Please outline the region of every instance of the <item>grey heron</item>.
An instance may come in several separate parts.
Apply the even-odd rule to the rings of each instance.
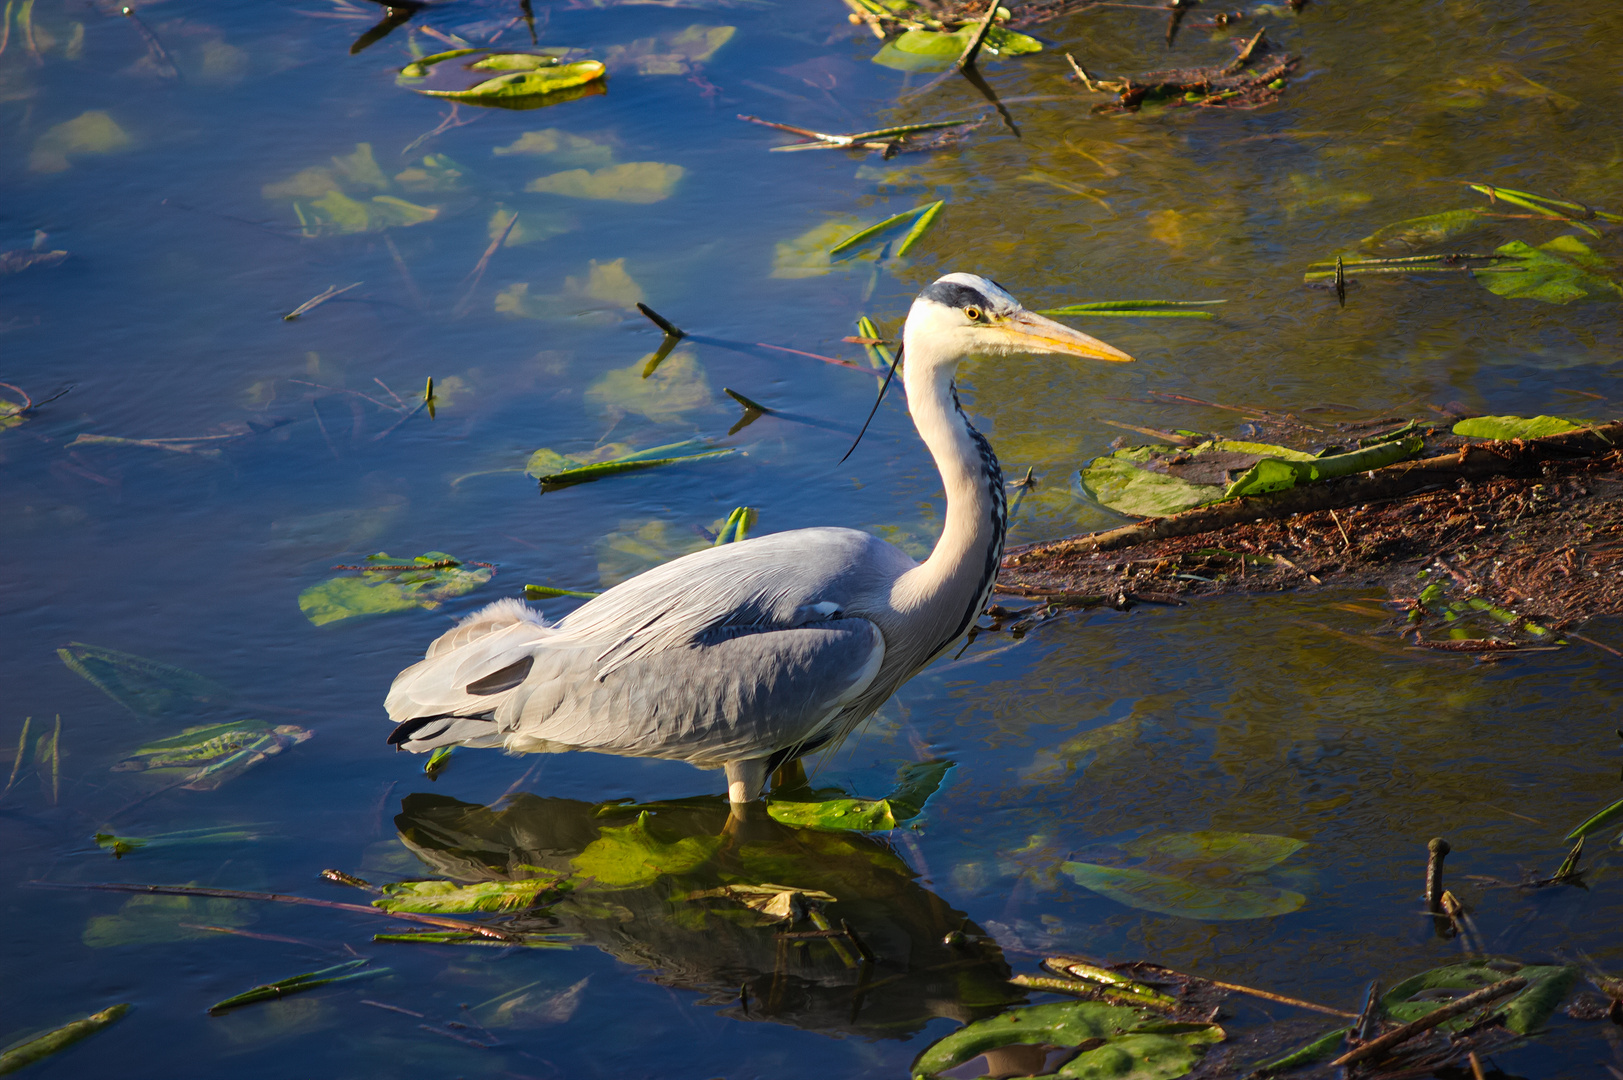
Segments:
[[[961,410],[954,380],[959,362],[970,355],[1050,354],[1123,362],[1132,357],[1069,327],[1026,310],[1000,286],[978,275],[953,272],[928,285],[912,303],[903,332],[903,381],[912,418],[939,471],[946,493],[945,526],[930,556],[919,564],[898,548],[854,528],[818,527],[768,534],[688,555],[622,582],[551,625],[518,599],[499,600],[466,618],[431,644],[424,659],[398,674],[386,698],[394,746],[417,753],[454,745],[532,752],[588,751],[679,760],[725,771],[728,796],[734,805],[755,801],[773,769],[846,736],[910,678],[965,634],[987,602],[999,569],[1007,522],[1004,483],[993,449]]]

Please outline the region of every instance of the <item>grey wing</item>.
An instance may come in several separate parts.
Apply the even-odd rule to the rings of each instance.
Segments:
[[[872,684],[886,646],[878,625],[862,616],[865,602],[914,565],[902,552],[866,534],[844,529],[812,529],[771,535],[690,555],[625,582],[550,627],[516,601],[492,605],[435,642],[426,659],[399,675],[386,704],[401,726],[392,740],[416,751],[449,742],[503,743],[513,750],[587,749],[706,762],[755,757],[818,738],[844,707]],[[408,742],[415,718],[478,717],[482,724],[438,722]]]

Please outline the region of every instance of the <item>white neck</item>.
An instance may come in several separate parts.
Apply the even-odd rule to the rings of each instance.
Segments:
[[[937,363],[908,344],[904,356],[904,383],[913,422],[934,459],[946,492],[945,526],[928,560],[898,580],[892,594],[893,607],[932,629],[924,646],[945,646],[964,622],[978,616],[1002,552],[1005,520],[1004,492],[1001,474],[989,447],[974,432],[956,403],[953,379],[956,363]]]

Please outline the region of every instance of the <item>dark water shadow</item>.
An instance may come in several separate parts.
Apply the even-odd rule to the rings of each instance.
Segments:
[[[839,1034],[901,1039],[914,1035],[933,1019],[975,1020],[1024,999],[1006,983],[1011,972],[998,947],[967,916],[918,883],[915,873],[885,842],[869,835],[788,828],[762,815],[728,829],[728,805],[718,797],[638,807],[519,794],[498,808],[419,792],[404,799],[396,824],[401,841],[435,874],[466,883],[530,878],[535,867],[574,874],[578,857],[611,830],[636,830],[646,850],[647,878],[630,887],[584,887],[544,909],[520,917],[526,928],[578,934],[619,961],[644,969],[657,984],[700,992],[726,1016]],[[740,883],[768,883],[832,894],[822,911],[833,928],[848,924],[872,959],[863,959],[847,938],[784,935],[788,927],[729,899],[694,895]],[[694,861],[680,852],[710,851],[703,862],[660,874],[653,864],[666,857],[673,867]],[[805,935],[813,928],[802,920],[792,930]]]

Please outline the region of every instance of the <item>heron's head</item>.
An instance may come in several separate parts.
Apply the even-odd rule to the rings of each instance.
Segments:
[[[936,280],[922,291],[912,304],[903,333],[908,365],[953,365],[969,355],[997,356],[1019,354],[1059,355],[1127,363],[1134,359],[1122,351],[1053,320],[1024,309],[1016,299],[990,279],[967,273],[951,273]]]

